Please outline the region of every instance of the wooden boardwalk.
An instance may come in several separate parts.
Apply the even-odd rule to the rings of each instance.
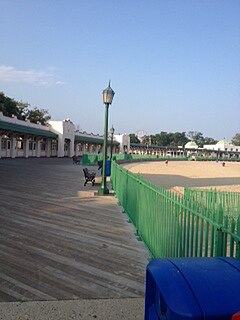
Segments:
[[[127,218],[122,212],[115,197],[98,197],[93,195],[93,190],[97,190],[97,186],[93,187],[89,184],[84,188],[82,166],[72,165],[71,159],[12,159],[6,160],[0,159],[0,302],[46,300],[120,298],[143,297],[144,293],[144,280],[148,254],[142,242],[136,240],[133,227],[127,222]]]

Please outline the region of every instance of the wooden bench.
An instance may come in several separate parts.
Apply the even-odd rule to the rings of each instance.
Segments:
[[[86,186],[87,182],[91,182],[93,187],[95,183],[95,181],[96,173],[94,172],[89,172],[87,168],[84,168],[83,170],[85,179],[84,186]]]

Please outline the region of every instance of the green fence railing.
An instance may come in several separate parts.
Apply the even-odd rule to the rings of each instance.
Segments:
[[[197,157],[187,156],[163,156],[155,155],[127,154],[114,154],[113,156],[113,160],[120,161],[137,161],[139,160],[146,161],[150,160],[163,161],[167,160],[172,161],[195,160],[198,161],[223,161],[223,160],[227,162],[229,161],[233,162],[234,161],[240,161],[240,159],[238,158],[229,158],[219,159],[216,157],[203,157],[195,156]],[[102,159],[102,154],[83,154],[82,159],[82,164],[85,165],[96,165],[97,161]]]
[[[99,158],[98,154],[83,154],[82,159],[82,165],[93,165],[97,164],[98,158]]]
[[[144,180],[142,176],[131,173],[114,161],[111,168],[111,179],[113,188],[120,203],[134,225],[138,234],[142,239],[154,258],[164,257],[203,257],[223,256],[240,257],[240,212],[236,211],[233,215],[227,206],[220,202],[216,205],[214,210],[206,205],[209,201],[207,192],[205,201],[196,194],[192,198],[189,189],[185,190],[185,196],[178,195],[163,188],[158,187]]]
[[[200,189],[196,189],[184,188],[184,196],[185,198],[196,202],[205,208],[209,211],[213,212],[214,215],[216,215],[219,207],[222,207],[224,212],[225,216],[237,217],[240,213],[240,192],[220,192],[215,189],[206,190]]]
[[[125,161],[123,160],[129,161],[134,160],[132,161],[143,160],[157,160],[159,161],[170,160],[172,161],[187,160],[187,157],[180,156],[172,157],[166,157],[155,155],[147,155],[127,154],[114,154],[113,156],[113,160],[120,161]],[[93,165],[97,164],[98,160],[102,159],[102,154],[83,154],[82,159],[82,164],[85,165]]]

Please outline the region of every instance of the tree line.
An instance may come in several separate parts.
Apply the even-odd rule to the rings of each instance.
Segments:
[[[184,146],[187,142],[191,141],[195,141],[198,146],[202,148],[204,144],[216,144],[218,141],[210,137],[204,137],[202,133],[197,131],[181,132],[169,133],[163,131],[154,135],[146,135],[141,138],[141,141],[136,134],[132,133],[130,135],[130,142],[133,143],[148,145],[169,146]],[[2,92],[0,92],[0,112],[2,112],[4,116],[10,117],[15,116],[20,120],[28,120],[34,123],[40,123],[44,126],[51,118],[51,117],[47,109],[39,108],[31,108],[30,103],[20,102],[12,98],[8,97]],[[240,133],[236,133],[231,142],[235,145],[240,146]]]
[[[130,143],[142,144],[145,145],[168,146],[185,146],[186,143],[190,141],[194,141],[199,147],[203,147],[203,145],[210,144],[216,144],[218,141],[210,137],[205,137],[204,138],[203,133],[197,131],[181,132],[170,133],[162,131],[163,132],[158,133],[154,135],[146,135],[142,137],[141,136],[141,141],[139,138],[136,134],[132,133],[130,135]],[[235,145],[240,146],[240,133],[237,133],[233,138],[231,142]]]
[[[4,116],[10,117],[15,116],[20,120],[29,120],[30,122],[37,123],[41,123],[42,125],[46,125],[47,121],[51,119],[51,117],[48,111],[48,110],[41,108],[31,108],[30,104],[28,103],[20,102],[12,98],[8,97],[2,92],[0,92],[0,112],[2,112]]]

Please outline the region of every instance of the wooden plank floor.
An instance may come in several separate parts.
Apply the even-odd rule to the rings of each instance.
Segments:
[[[93,190],[97,190],[97,186],[93,187],[89,184],[83,188],[82,166],[72,165],[71,159],[0,159],[0,301],[19,301],[42,300],[116,298],[135,297],[140,297],[144,295],[144,280],[148,254],[142,242],[136,240],[133,227],[127,222],[127,218],[122,212],[115,197],[98,197],[93,195]]]

